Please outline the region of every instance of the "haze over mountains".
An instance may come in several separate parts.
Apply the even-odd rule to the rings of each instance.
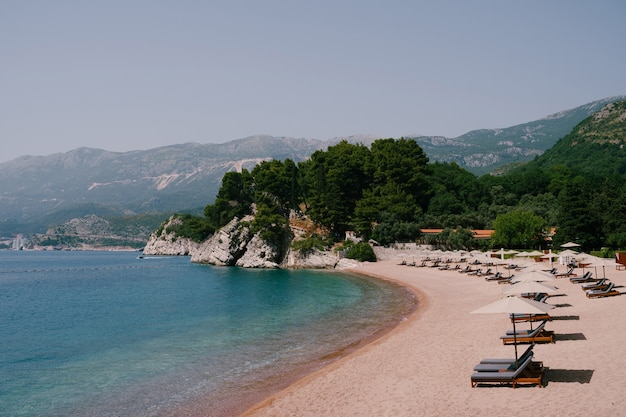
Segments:
[[[37,157],[22,157],[0,164],[0,236],[9,236],[18,233],[42,233],[49,227],[61,224],[71,219],[91,214],[108,217],[154,213],[183,212],[198,212],[207,204],[214,200],[224,173],[231,170],[249,169],[262,160],[290,158],[296,162],[302,161],[317,149],[324,149],[344,139],[354,143],[370,144],[379,137],[361,135],[327,141],[265,136],[255,136],[220,144],[204,144],[188,143],[145,150],[120,153],[88,148],[80,148],[69,152]],[[455,162],[477,175],[489,173],[508,164],[528,161],[541,154],[570,132],[578,123],[599,110],[606,104],[625,98],[620,96],[596,101],[537,120],[508,128],[475,130],[453,139],[437,136],[418,136],[413,138],[424,150],[431,161]]]

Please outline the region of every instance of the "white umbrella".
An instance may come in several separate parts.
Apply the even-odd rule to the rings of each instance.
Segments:
[[[500,313],[515,314],[545,314],[554,307],[553,305],[515,296],[508,296],[473,311],[470,313],[477,314]],[[513,328],[515,352],[516,366],[517,367],[518,354],[517,349],[517,337],[515,326],[515,320],[513,320]]]
[[[596,258],[596,260],[590,265],[588,266],[593,266],[596,268],[599,266],[601,266],[603,270],[603,278],[606,278],[605,267],[614,267],[621,264],[619,264],[613,259],[601,258]],[[596,272],[596,276],[598,276],[597,271]]]
[[[560,246],[562,247],[567,248],[579,247],[582,245],[570,241],[564,244]]]
[[[537,281],[541,282],[548,281],[554,281],[555,279],[552,274],[541,270],[537,270],[533,269],[534,270],[525,270],[518,275],[514,276],[513,279],[514,282],[529,281]]]
[[[550,252],[550,253],[542,255],[541,258],[544,259],[549,259],[550,261],[551,267],[553,264],[554,259],[558,259],[560,255],[555,253]]]
[[[521,252],[516,255],[516,256],[521,257],[537,257],[543,255],[543,252],[536,251],[532,251],[530,252]]]
[[[556,287],[550,286],[537,281],[529,280],[523,280],[525,281],[520,281],[504,289],[502,292],[505,295],[517,295],[529,293],[539,293],[554,294],[559,290]]]

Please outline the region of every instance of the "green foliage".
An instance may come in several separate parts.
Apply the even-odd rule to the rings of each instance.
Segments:
[[[299,240],[294,240],[291,244],[291,248],[294,250],[299,251],[305,254],[311,253],[315,249],[320,251],[324,251],[330,248],[334,244],[334,240],[331,238],[325,238],[319,235],[315,234],[305,239]]]
[[[207,205],[204,210],[204,214],[208,223],[214,228],[222,227],[236,217],[240,218],[250,213],[250,206],[253,201],[253,177],[245,168],[241,173],[235,172],[227,172],[223,177],[221,186],[215,201],[212,205]]]
[[[344,252],[346,258],[355,260],[363,262],[375,262],[377,259],[372,247],[367,243],[364,242],[354,243],[351,241],[345,241],[342,249],[346,252]]]
[[[297,208],[300,198],[298,179],[299,172],[298,168],[292,160],[288,159],[284,161],[273,160],[269,161],[264,161],[254,167],[251,173],[254,180],[254,189],[274,196],[285,208],[292,209]]]
[[[188,238],[199,243],[212,234],[215,230],[212,225],[209,224],[205,218],[200,217],[187,214],[180,214],[175,216],[182,223],[170,225],[166,232],[170,233],[171,232],[175,233],[178,237]]]
[[[585,120],[551,149],[530,163],[512,169],[500,176],[485,175],[478,178],[455,163],[430,163],[423,149],[412,139],[378,139],[369,147],[344,142],[313,153],[309,160],[296,164],[290,160],[261,162],[250,172],[230,172],[225,175],[215,203],[204,208],[205,222],[214,228],[221,227],[234,217],[249,214],[251,205],[256,203],[257,217],[251,226],[270,240],[282,239],[287,231],[288,210],[303,208],[309,218],[329,232],[333,240],[343,239],[345,231],[352,230],[365,239],[371,238],[383,244],[421,239],[420,228],[444,228],[440,236],[425,238],[431,243],[450,249],[488,246],[488,241],[475,241],[469,229],[495,228],[492,245],[511,247],[539,247],[545,244],[545,229],[555,227],[554,246],[569,240],[577,241],[587,250],[604,246],[613,248],[626,247],[626,190],[625,117],[626,102],[618,102],[600,115]],[[328,247],[329,243],[317,236],[293,244],[304,250]]]
[[[510,212],[498,215],[494,223],[494,227],[495,231],[492,237],[492,244],[496,247],[508,247],[523,248],[536,247],[542,244],[545,240],[544,236],[545,220],[529,211],[514,210]]]
[[[373,228],[371,237],[381,245],[387,245],[394,242],[414,242],[421,237],[421,230],[418,223],[401,221],[392,215],[384,215],[383,220]]]
[[[336,235],[340,235],[348,230],[357,201],[361,199],[364,188],[371,182],[371,173],[367,171],[368,148],[362,145],[352,145],[345,140],[336,145],[328,147],[327,151],[318,151],[312,154],[310,160],[302,165],[305,196],[308,215],[315,221],[327,227]]]
[[[288,229],[288,220],[282,213],[279,206],[260,202],[257,205],[257,211],[254,219],[251,225],[251,232],[254,234],[261,232],[260,237],[267,242],[282,242]]]

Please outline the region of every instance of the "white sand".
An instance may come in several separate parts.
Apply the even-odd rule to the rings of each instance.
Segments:
[[[474,310],[500,298],[504,285],[452,271],[398,265],[397,259],[362,265],[355,272],[396,280],[413,288],[417,294],[420,307],[414,315],[391,332],[351,355],[303,379],[248,411],[245,417],[276,416],[282,417],[329,416],[525,416],[617,416],[626,414],[626,294],[600,299],[588,299],[580,288],[565,277],[552,282],[560,290],[557,296],[550,297],[547,302],[559,306],[550,312],[555,319],[546,325],[546,330],[554,330],[556,342],[552,344],[537,344],[534,349],[535,360],[542,361],[546,369],[543,388],[524,386],[513,389],[509,386],[471,387],[470,378],[475,364],[485,357],[513,357],[515,347],[501,344],[500,336],[513,327],[505,314],[469,314]],[[626,293],[626,272],[606,267],[606,275],[619,286],[618,291]],[[518,348],[521,354],[527,346],[523,345]],[[517,328],[527,328],[524,322]]]

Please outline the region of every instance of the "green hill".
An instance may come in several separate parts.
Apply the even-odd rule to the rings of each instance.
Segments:
[[[529,164],[529,168],[545,169],[559,165],[587,174],[597,176],[623,176],[626,172],[626,100],[608,104],[599,111],[581,122],[567,135],[544,153]]]

